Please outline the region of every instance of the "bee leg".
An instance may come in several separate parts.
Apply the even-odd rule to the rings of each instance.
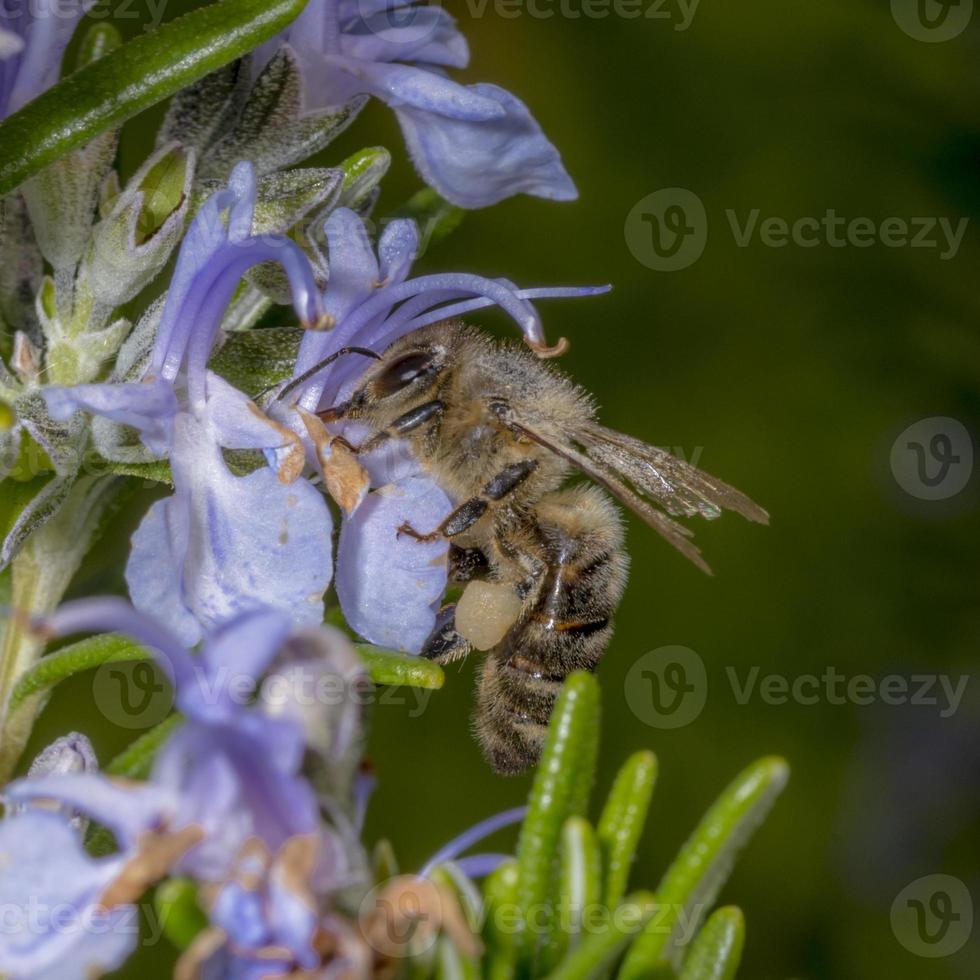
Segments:
[[[358,448],[358,452],[370,452],[377,448],[390,439],[406,434],[439,417],[445,411],[445,404],[440,400],[436,399],[416,407],[397,418],[386,428],[371,436]]]
[[[527,480],[537,467],[538,463],[532,458],[508,466],[487,483],[480,495],[472,497],[454,510],[435,531],[425,534],[418,532],[407,522],[399,527],[398,535],[404,534],[422,542],[431,542],[460,535],[471,528],[490,508],[494,504],[505,498]]]
[[[456,604],[450,604],[443,607],[438,614],[435,627],[421,650],[421,656],[442,665],[448,664],[464,658],[471,650],[471,644],[457,632],[455,626]]]

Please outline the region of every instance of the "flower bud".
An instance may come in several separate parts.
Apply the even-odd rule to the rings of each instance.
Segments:
[[[42,751],[32,763],[28,771],[27,778],[34,779],[55,775],[65,775],[81,773],[96,773],[99,768],[96,756],[90,741],[85,735],[73,732],[58,739]],[[88,826],[88,819],[77,812],[72,812],[70,818],[71,826],[84,836]],[[33,804],[17,804],[11,808],[16,813],[23,812],[29,806],[42,806],[59,810],[65,809],[59,805],[49,802],[38,802]]]
[[[94,750],[89,739],[81,733],[73,732],[58,739],[42,751],[31,764],[28,773],[28,778],[38,778],[44,776],[91,772],[97,772],[99,768]]]
[[[80,149],[48,166],[22,187],[38,246],[55,270],[72,272],[81,259],[92,232],[100,186],[111,168],[117,145],[117,132],[111,131],[100,135]]]
[[[194,172],[194,151],[176,144],[170,144],[155,152],[120,193],[107,217],[95,227],[85,266],[89,287],[97,302],[111,308],[121,305],[135,296],[162,270],[181,237],[189,209]]]

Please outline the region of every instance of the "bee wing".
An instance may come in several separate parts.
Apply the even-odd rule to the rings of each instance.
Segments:
[[[664,451],[595,424],[588,425],[570,437],[566,434],[558,435],[533,428],[523,423],[512,422],[514,429],[568,461],[585,475],[604,487],[623,504],[632,510],[682,554],[708,574],[712,571],[691,539],[692,532],[674,520],[672,516],[694,516],[717,517],[723,509],[733,510],[754,521],[768,524],[768,514],[737,490]]]
[[[744,494],[722,481],[664,450],[647,444],[637,439],[596,424],[590,424],[583,429],[579,437],[588,456],[626,478],[642,495],[655,501],[673,516],[702,516],[708,519],[718,518],[723,510],[733,511],[754,522],[768,524],[769,514]]]

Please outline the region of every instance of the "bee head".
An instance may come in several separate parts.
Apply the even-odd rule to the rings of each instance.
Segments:
[[[374,410],[384,413],[409,407],[422,397],[436,384],[446,367],[448,350],[437,344],[397,342],[383,355],[382,359],[365,374],[350,400],[345,415],[355,417]]]

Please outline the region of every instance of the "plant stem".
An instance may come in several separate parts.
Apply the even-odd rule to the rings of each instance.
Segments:
[[[32,534],[11,564],[11,605],[16,612],[42,616],[52,613],[61,601],[73,577],[99,530],[108,509],[115,500],[121,481],[111,477],[81,477],[75,484],[58,514]],[[37,663],[43,652],[45,640],[27,628],[22,617],[16,616],[7,623],[0,650],[0,786],[10,779],[30,736],[36,718],[44,702],[44,691],[27,698],[12,709],[10,703],[11,695],[20,677]]]
[[[6,782],[12,774],[27,741],[43,699],[40,694],[27,698],[13,713],[7,714],[10,696],[19,678],[37,662],[43,652],[44,639],[26,629],[20,617],[16,617],[7,624],[0,656],[0,783]],[[62,574],[45,575],[30,540],[11,565],[11,603],[15,610],[28,610],[33,614],[49,613],[58,605],[69,583]]]

